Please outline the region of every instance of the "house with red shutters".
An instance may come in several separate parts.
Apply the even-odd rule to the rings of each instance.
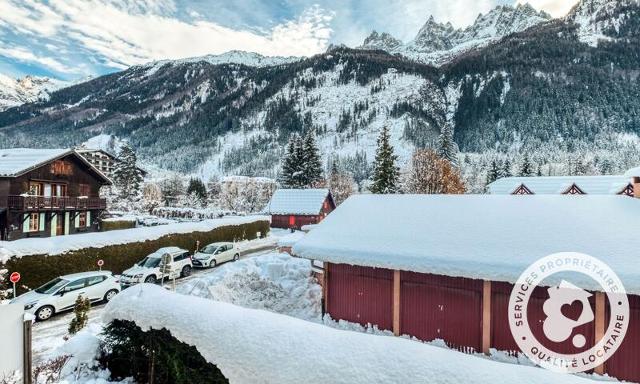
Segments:
[[[328,189],[277,189],[269,203],[265,209],[266,213],[271,215],[271,226],[275,228],[300,229],[306,225],[316,224],[320,222],[330,213],[336,208],[332,195]]]

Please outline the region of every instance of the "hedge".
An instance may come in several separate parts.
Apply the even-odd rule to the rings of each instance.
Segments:
[[[111,220],[107,221],[100,221],[100,230],[104,232],[107,231],[136,228],[136,220],[119,220],[117,221]]]
[[[97,248],[87,248],[71,251],[65,254],[52,256],[45,254],[24,256],[20,258],[11,257],[3,267],[12,272],[16,271],[22,274],[18,289],[18,293],[35,288],[58,276],[85,271],[98,270],[97,263],[99,259],[105,260],[103,268],[117,274],[129,268],[144,257],[160,248],[170,246],[177,246],[191,251],[195,251],[197,241],[203,246],[212,242],[227,241],[252,240],[257,238],[259,233],[263,238],[269,233],[269,221],[257,221],[249,223],[219,227],[207,232],[196,232],[181,234],[170,234],[157,239],[141,242],[113,245]]]

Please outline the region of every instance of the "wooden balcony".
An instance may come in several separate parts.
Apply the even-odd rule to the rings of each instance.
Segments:
[[[98,198],[70,197],[55,197],[33,196],[8,196],[8,209],[23,211],[57,211],[61,210],[65,211],[84,210],[102,210],[106,209],[106,199]]]

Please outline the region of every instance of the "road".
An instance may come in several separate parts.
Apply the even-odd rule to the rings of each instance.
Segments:
[[[65,342],[64,337],[68,335],[68,327],[70,322],[74,315],[72,310],[55,316],[48,321],[33,324],[33,365],[36,366],[40,363],[46,360],[48,355]],[[256,243],[241,252],[241,259],[262,255],[271,252],[275,249],[275,242],[258,241]],[[224,266],[224,263],[220,266],[215,268],[203,269],[194,269],[192,275],[188,277],[176,280],[176,286],[179,287],[192,279],[202,277],[214,272],[218,268]],[[100,318],[106,304],[99,304],[92,307],[89,313],[89,317],[88,324],[97,324],[101,322]]]

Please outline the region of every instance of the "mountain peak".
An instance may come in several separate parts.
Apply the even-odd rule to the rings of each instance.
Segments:
[[[627,24],[626,23],[637,19],[640,14],[640,0],[582,0],[576,4],[565,18],[566,21],[574,23],[578,26],[578,35],[581,41],[593,46],[597,46],[598,41],[622,37],[627,29],[623,27]],[[627,31],[629,34],[634,32]]]
[[[379,33],[374,30],[364,41],[360,48],[365,49],[379,49],[387,51],[391,51],[398,48],[403,44],[402,41],[394,37],[390,34],[385,32]]]
[[[0,112],[6,109],[20,105],[24,103],[33,102],[41,100],[47,100],[49,97],[49,93],[64,87],[69,84],[59,80],[43,77],[28,75],[17,79],[1,74],[0,75]]]

